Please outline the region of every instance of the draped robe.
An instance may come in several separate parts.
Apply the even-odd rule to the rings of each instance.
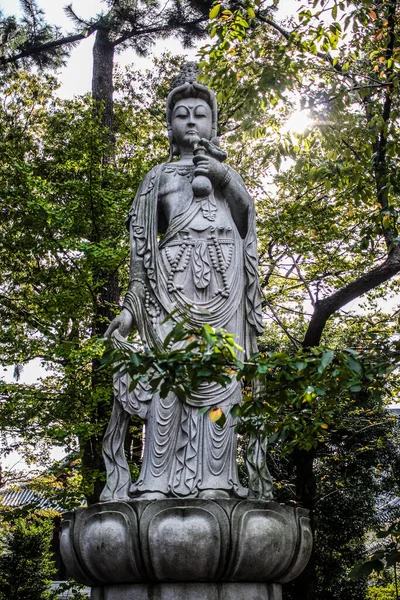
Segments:
[[[259,285],[254,206],[239,175],[228,167],[230,176],[248,202],[248,226],[244,238],[240,235],[230,211],[225,189],[217,189],[206,199],[195,198],[191,189],[194,167],[171,162],[156,167],[146,175],[136,195],[129,213],[128,223],[131,239],[131,256],[130,287],[124,304],[133,314],[143,342],[150,346],[161,345],[172,325],[164,318],[174,310],[186,314],[193,325],[200,326],[204,323],[224,328],[235,336],[246,357],[257,350],[256,337],[262,332],[261,300]],[[129,391],[129,376],[114,378],[115,398],[113,413],[105,438],[103,451],[108,475],[102,500],[138,497],[143,493],[154,492],[169,496],[196,497],[204,490],[223,490],[232,496],[245,497],[247,493],[240,485],[237,472],[234,421],[229,413],[231,406],[241,402],[241,384],[234,379],[225,387],[215,383],[203,384],[182,403],[173,392],[163,399],[158,393],[151,395],[145,385],[140,385],[133,391]],[[138,480],[132,484],[123,450],[123,442],[130,414],[139,415],[146,423],[143,462]],[[180,193],[184,195],[184,204],[168,221],[163,213],[162,198],[162,182],[173,183],[175,177],[186,179]],[[222,407],[228,419],[222,428],[210,420],[208,414],[198,412],[204,406]],[[135,281],[145,281],[146,297],[144,305],[135,292]],[[165,235],[159,236],[160,223]]]

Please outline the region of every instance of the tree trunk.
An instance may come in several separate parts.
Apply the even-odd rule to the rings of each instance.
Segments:
[[[314,470],[314,462],[316,455],[316,449],[308,451],[302,450],[295,450],[293,454],[293,458],[295,466],[296,483],[296,497],[301,506],[309,510],[311,528],[314,534],[314,515],[316,492],[316,480]],[[307,565],[307,566],[298,578],[294,582],[291,587],[291,596],[292,600],[314,600],[316,587],[316,574],[315,569],[314,550]]]
[[[101,116],[101,123],[109,132],[113,139],[113,75],[114,53],[114,45],[109,38],[109,30],[100,28],[97,32],[93,49],[93,65],[92,88],[92,94],[93,100],[100,104]]]
[[[84,478],[90,490],[87,495],[88,504],[98,503],[105,481],[105,468],[102,456],[102,442],[109,417],[113,398],[111,383],[112,376],[110,371],[99,371],[100,364],[98,359],[92,359],[91,423],[98,431],[83,442],[82,453],[82,467]],[[99,158],[102,167],[105,167],[101,186],[106,189],[109,185],[107,178],[107,168],[113,168],[115,153],[115,139],[113,127],[113,70],[114,46],[109,37],[109,31],[104,28],[97,31],[93,52],[93,65],[92,96],[95,103],[94,109],[104,133],[102,152]],[[119,277],[118,270],[95,266],[93,270],[93,285],[96,296],[93,303],[92,336],[102,337],[115,314],[115,308],[119,305],[120,297]],[[91,242],[99,244],[104,240],[112,239],[114,235],[105,217],[106,213],[101,193],[92,201],[92,220],[93,224]]]

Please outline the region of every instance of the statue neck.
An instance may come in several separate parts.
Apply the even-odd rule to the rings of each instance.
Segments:
[[[193,151],[189,151],[183,150],[180,153],[179,162],[187,164],[192,164],[193,160],[193,155],[194,157]]]

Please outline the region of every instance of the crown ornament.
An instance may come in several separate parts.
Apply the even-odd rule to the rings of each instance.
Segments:
[[[197,64],[194,62],[187,62],[181,66],[180,72],[177,78],[173,81],[171,90],[172,89],[179,87],[187,83],[192,84],[196,81],[199,71]]]

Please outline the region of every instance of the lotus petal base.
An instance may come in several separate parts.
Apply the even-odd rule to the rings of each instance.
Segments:
[[[312,537],[307,511],[301,508],[284,506],[272,501],[224,499],[217,500],[193,499],[167,499],[151,501],[147,500],[105,502],[64,515],[61,550],[69,575],[78,581],[93,588],[92,600],[232,600],[242,598],[249,600],[280,600],[280,585],[295,578],[307,564],[312,549]]]
[[[221,584],[203,583],[162,583],[160,584],[135,584],[117,585],[92,588],[91,600],[282,600],[281,584],[248,583],[225,583]]]

